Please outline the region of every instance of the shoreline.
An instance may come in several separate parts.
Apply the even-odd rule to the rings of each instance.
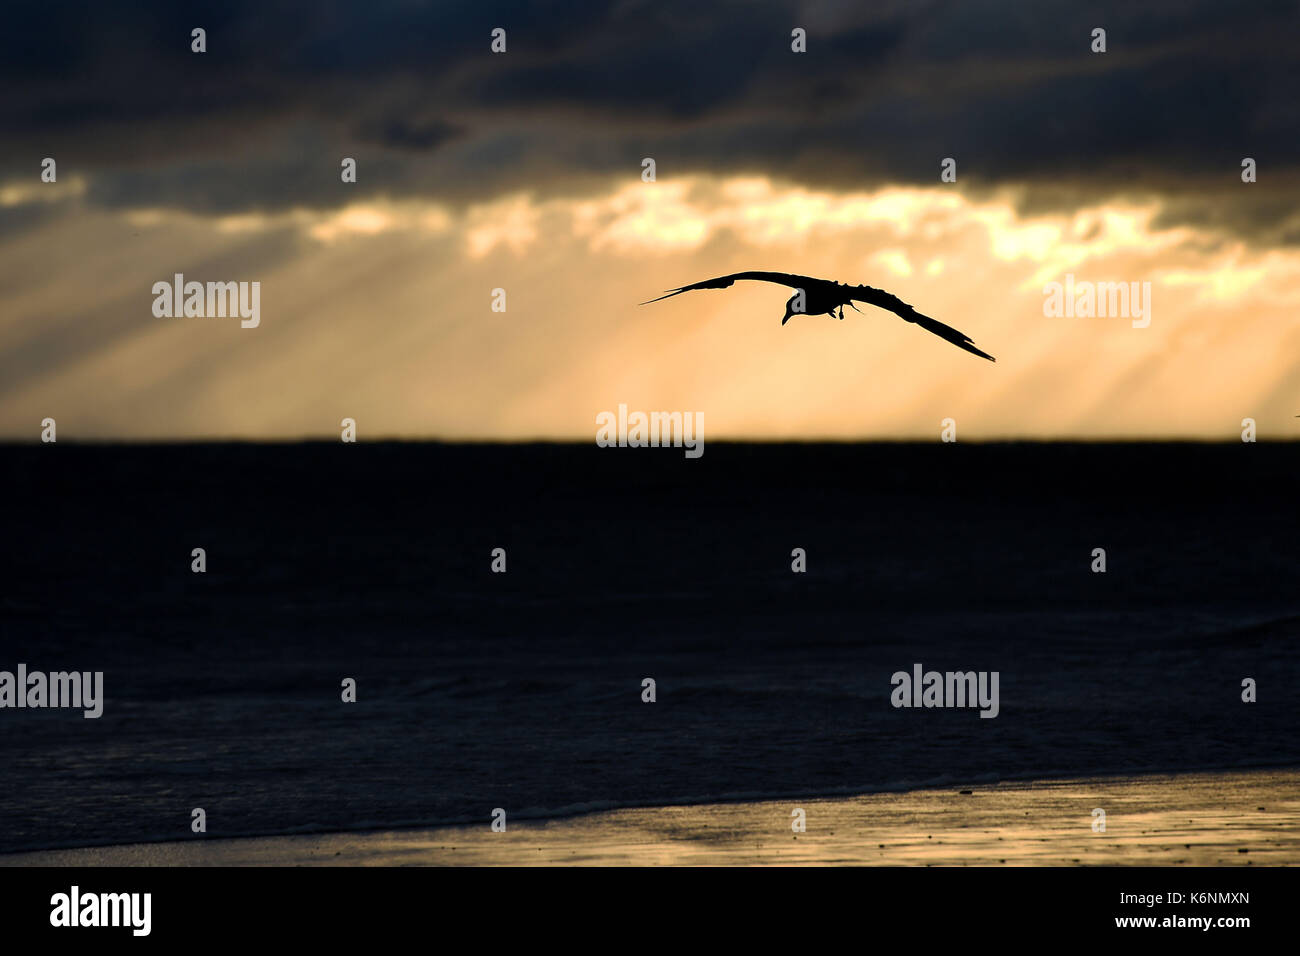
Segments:
[[[1160,865],[1178,866],[1300,865],[1300,769],[1062,778],[874,793],[855,796],[694,804],[603,810],[557,818],[508,820],[506,832],[492,832],[487,819],[475,825],[192,840],[29,851],[0,855],[0,866],[272,866],[317,865],[370,866],[421,865]],[[1094,832],[1094,808],[1105,810],[1105,832]],[[806,831],[793,831],[794,809],[804,810]]]

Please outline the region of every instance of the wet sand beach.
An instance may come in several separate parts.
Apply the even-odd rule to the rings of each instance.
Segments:
[[[508,821],[505,833],[491,831],[486,811],[482,826],[183,841],[0,855],[0,865],[286,866],[529,865],[927,865],[960,866],[1186,865],[1195,866],[1295,865],[1300,862],[1300,769],[1070,779],[874,794],[846,798],[789,800],[624,809],[546,821]],[[794,809],[806,811],[806,832],[792,832]],[[1094,808],[1105,810],[1106,832],[1093,832]]]

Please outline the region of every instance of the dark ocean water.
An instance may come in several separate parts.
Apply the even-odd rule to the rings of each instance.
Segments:
[[[806,795],[1066,774],[1300,764],[1299,445],[710,445],[697,461],[674,449],[339,444],[0,447],[5,515],[0,590],[0,670],[104,670],[107,702],[99,721],[68,711],[0,710],[0,850],[190,837],[190,809],[205,808],[210,836],[458,821],[488,822],[495,806],[515,817],[608,806],[751,796]],[[919,661],[928,669],[1000,671],[1000,716],[981,720],[974,710],[892,709],[890,675]],[[207,548],[208,573],[190,573],[191,548]],[[508,573],[489,572],[492,548],[507,548]],[[808,573],[790,573],[791,548],[807,549]],[[340,702],[341,678],[358,680],[358,703]],[[1241,703],[1241,678],[1258,680],[1259,702]],[[1090,573],[1092,548],[1107,549],[1108,573]],[[641,702],[642,678],[657,680],[657,703]]]

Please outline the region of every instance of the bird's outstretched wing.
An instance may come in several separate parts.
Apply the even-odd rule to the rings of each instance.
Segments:
[[[894,313],[906,321],[917,324],[924,329],[971,353],[995,362],[995,358],[976,347],[970,337],[950,326],[917,312],[913,307],[887,292],[867,286],[862,286],[854,290],[852,297],[857,301],[862,301]]]
[[[787,273],[756,271],[749,271],[705,280],[676,289],[641,304],[650,304],[688,291],[729,288],[738,280],[767,281],[810,292],[814,290],[834,291],[894,313],[906,321],[911,322],[973,354],[995,362],[995,358],[976,347],[970,337],[947,325],[922,314],[890,293],[867,286],[845,287],[828,280]]]
[[[736,280],[753,280],[773,282],[794,288],[807,290],[812,287],[824,284],[833,285],[830,281],[810,277],[784,273],[757,271],[749,271],[702,281],[669,291],[664,295],[640,304],[648,304],[686,292],[705,289],[720,289],[730,287]]]

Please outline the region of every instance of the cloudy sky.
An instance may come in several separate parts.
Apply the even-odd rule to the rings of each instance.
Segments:
[[[60,439],[337,436],[343,416],[356,419],[360,438],[592,438],[598,412],[617,408],[703,412],[707,438],[937,437],[942,418],[956,419],[959,437],[1238,437],[1243,417],[1256,418],[1262,439],[1300,435],[1300,63],[1291,46],[1300,23],[1296,3],[814,2],[289,3],[22,4],[6,12],[0,58],[0,436],[35,441],[43,418],[56,418]],[[780,321],[788,289],[753,282],[637,306],[667,288],[749,269],[793,272],[886,288],[998,357],[991,365],[879,310]],[[261,325],[245,330],[236,318],[157,318],[152,287],[178,273],[188,280],[261,282]],[[1151,283],[1151,324],[1135,329],[1128,317],[1046,317],[1044,285],[1074,281]],[[341,182],[342,158],[356,158],[357,182]],[[807,53],[791,52],[793,28],[807,30]],[[206,29],[207,53],[191,52],[193,28]],[[41,182],[43,158],[56,159],[57,183]],[[941,162],[955,158],[957,182],[940,182]],[[1245,157],[1256,160],[1258,182],[1241,182]],[[506,30],[506,53],[490,51],[496,27]],[[643,158],[655,159],[657,181],[642,182]],[[1097,27],[1106,29],[1106,53],[1091,51]],[[491,310],[496,288],[506,290],[506,312]]]

